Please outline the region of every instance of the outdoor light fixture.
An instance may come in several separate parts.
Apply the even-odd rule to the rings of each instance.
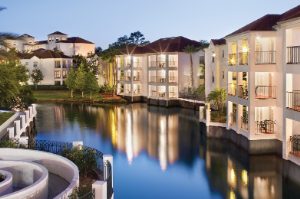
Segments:
[[[242,49],[243,54],[244,53],[247,53],[249,51],[248,47],[244,46]]]

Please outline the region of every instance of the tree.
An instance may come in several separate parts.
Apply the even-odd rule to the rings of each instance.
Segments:
[[[226,90],[224,89],[217,89],[213,91],[208,95],[208,101],[210,101],[213,105],[217,107],[218,110],[223,110],[226,99]]]
[[[89,93],[89,97],[90,99],[92,98],[92,94],[98,91],[99,89],[99,88],[96,77],[95,76],[92,72],[87,72],[85,76],[85,86],[84,91],[88,93]]]
[[[33,68],[31,75],[30,76],[32,81],[35,86],[35,89],[37,89],[37,87],[38,83],[42,81],[44,78],[44,76],[42,72],[39,68],[36,67],[38,66],[34,66],[34,70]]]
[[[128,39],[128,43],[131,44],[140,46],[141,45],[145,45],[149,43],[149,41],[146,41],[146,40],[144,36],[140,31],[136,31],[136,32],[131,33]]]
[[[70,91],[70,97],[73,98],[73,93],[76,88],[76,72],[72,67],[69,71],[69,72],[65,81],[67,87]]]
[[[96,55],[100,55],[102,51],[103,51],[101,47],[96,47],[95,52]]]
[[[185,47],[184,50],[185,53],[189,54],[190,58],[190,85],[193,89],[194,87],[194,78],[193,63],[193,54],[199,51],[199,48],[196,47],[192,45],[189,45]]]
[[[85,83],[85,78],[86,72],[84,70],[83,65],[82,66],[81,64],[76,72],[75,87],[77,89],[82,92],[81,93],[82,98],[84,97]]]

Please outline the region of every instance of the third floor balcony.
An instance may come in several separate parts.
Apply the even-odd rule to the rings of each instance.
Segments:
[[[255,98],[258,99],[276,99],[277,95],[276,94],[276,86],[269,86],[259,85],[255,87]]]
[[[265,64],[275,64],[276,62],[276,51],[255,51],[255,63],[256,65]]]
[[[291,47],[287,47],[287,53],[286,57],[287,59],[286,63],[289,64],[300,64],[300,46],[289,46]]]

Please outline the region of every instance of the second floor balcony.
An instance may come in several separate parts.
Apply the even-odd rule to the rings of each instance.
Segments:
[[[286,96],[287,104],[287,108],[292,109],[292,110],[300,112],[300,90],[295,90],[291,92],[288,92],[286,93],[287,97]]]
[[[258,99],[276,99],[277,95],[276,94],[276,87],[274,86],[269,86],[259,85],[255,87],[255,98]]]
[[[256,121],[256,125],[257,133],[270,134],[274,134],[275,132],[275,126],[276,122],[273,120],[264,120],[260,121]]]
[[[235,53],[230,53],[232,54],[228,54],[228,60],[229,64],[228,62],[229,66],[233,66],[237,65],[237,54]]]
[[[150,61],[149,63],[149,67],[155,67],[162,68],[166,67],[166,62],[164,61]]]
[[[241,116],[241,129],[248,130],[248,115],[243,115],[245,116]]]
[[[275,64],[276,62],[276,51],[255,51],[255,63],[256,65],[265,64]]]
[[[248,52],[242,52],[240,53],[239,54],[239,65],[248,65],[249,57],[249,56]]]
[[[248,87],[243,85],[238,85],[238,97],[245,99],[248,99]]]
[[[235,83],[229,83],[228,86],[228,95],[235,96],[236,96],[236,93],[237,87]]]
[[[300,46],[290,46],[292,47],[287,47],[286,63],[289,64],[300,64]]]

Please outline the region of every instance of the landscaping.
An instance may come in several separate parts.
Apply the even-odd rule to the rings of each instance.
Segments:
[[[14,113],[12,112],[0,112],[0,125],[1,125],[11,117]]]
[[[105,94],[95,94],[90,98],[89,96],[83,97],[82,97],[80,92],[74,92],[73,97],[72,99],[70,96],[70,91],[66,90],[37,90],[33,91],[34,98],[39,102],[55,102],[76,103],[85,103],[94,104],[115,103],[126,103],[126,100],[125,100],[118,96],[108,95],[104,93]]]

